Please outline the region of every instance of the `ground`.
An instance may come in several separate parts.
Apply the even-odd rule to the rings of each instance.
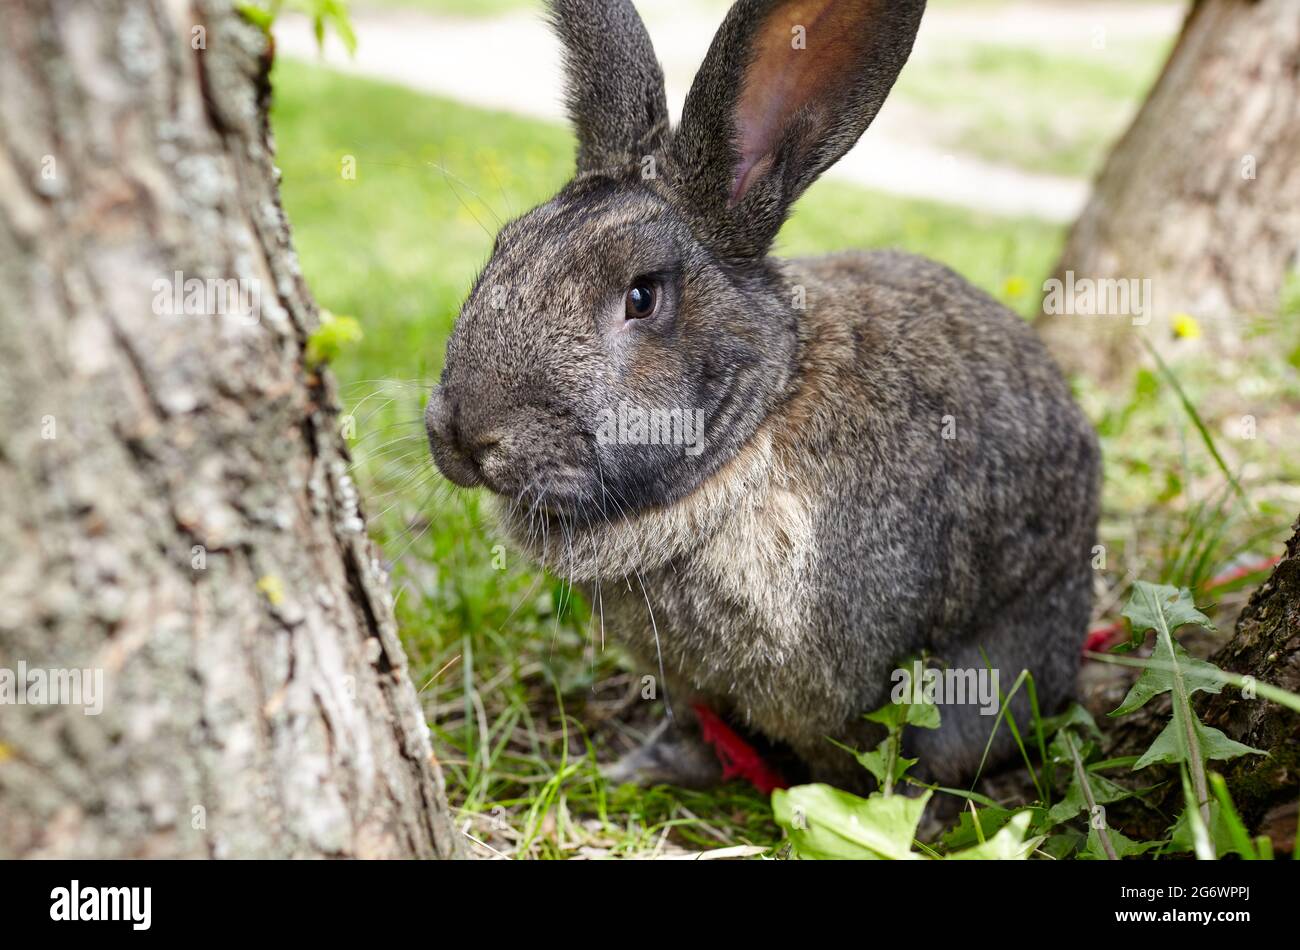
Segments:
[[[663,715],[623,670],[617,643],[599,644],[587,607],[554,578],[541,576],[493,537],[475,494],[450,487],[429,466],[420,414],[461,299],[487,255],[498,224],[550,195],[572,172],[572,141],[564,127],[461,105],[283,59],[274,70],[274,120],[286,203],[306,276],[323,307],[358,320],[365,336],[334,363],[354,428],[353,452],[374,534],[392,565],[399,621],[459,821],[484,854],[541,857],[681,854],[736,845],[774,846],[781,838],[764,795],[735,784],[713,793],[609,788],[595,767],[635,742]],[[1204,350],[1190,323],[1171,369],[1248,501],[1235,495],[1166,375],[1145,368],[1119,393],[1077,383],[1080,399],[1101,433],[1106,460],[1103,568],[1098,571],[1097,625],[1113,622],[1134,579],[1201,585],[1198,602],[1213,604],[1223,638],[1258,572],[1208,588],[1241,564],[1256,569],[1274,552],[1300,505],[1295,423],[1300,400],[1300,294],[1297,283],[1288,321],[1264,321],[1244,360],[1229,367]],[[1028,317],[1064,238],[1062,226],[874,193],[829,180],[811,189],[778,240],[778,254],[802,254],[849,247],[901,247],[942,260]],[[1033,86],[1015,129],[954,128],[951,144],[981,154],[1004,139],[1003,161],[1089,176],[1158,63],[1159,44],[1135,52],[1146,73],[1116,77],[1072,66],[1060,52],[1011,64],[995,48],[974,44],[949,53],[966,89],[985,79],[1004,93]],[[994,109],[992,98],[956,92],[921,71],[911,76],[909,100],[952,115]],[[1101,103],[1111,98],[1123,108],[1095,110],[1098,125],[1054,139],[1033,127],[1056,99]],[[1116,680],[1094,665],[1084,685],[1097,708],[1113,702]],[[425,0],[440,10],[460,0]]]

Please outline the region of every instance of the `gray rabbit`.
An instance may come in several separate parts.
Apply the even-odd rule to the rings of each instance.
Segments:
[[[738,728],[790,750],[812,778],[861,789],[867,773],[830,738],[860,748],[879,739],[862,715],[889,702],[897,671],[919,656],[960,671],[999,671],[1004,694],[1023,668],[1032,671],[1044,715],[1071,698],[1090,607],[1100,468],[1097,440],[1054,363],[1026,323],[941,264],[896,252],[851,252],[800,260],[776,260],[767,253],[794,200],[857,141],[880,107],[910,53],[925,0],[741,0],[730,9],[693,84],[678,127],[669,125],[662,74],[643,25],[629,0],[552,0],[550,16],[564,46],[568,107],[578,139],[576,174],[556,197],[504,226],[455,326],[425,418],[435,463],[453,483],[489,488],[505,532],[537,561],[587,590],[603,625],[665,683],[676,721],[610,771],[615,778],[702,785],[719,778],[689,715],[691,701],[702,701]],[[942,727],[906,737],[929,777],[950,783],[968,780],[979,766],[995,717],[941,695]],[[1004,724],[992,758],[1005,758],[1012,747]],[[1025,689],[1012,708],[1025,721]]]

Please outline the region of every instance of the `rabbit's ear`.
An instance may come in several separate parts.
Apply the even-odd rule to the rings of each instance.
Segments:
[[[677,176],[676,186],[722,253],[744,257],[764,254],[794,201],[816,177],[850,149],[876,115],[910,53],[926,0],[741,0],[733,6],[716,35],[690,91],[672,147]]]
[[[577,167],[579,172],[610,168],[635,162],[661,148],[669,123],[662,71],[645,28],[631,0],[549,0],[550,21],[562,44],[567,110],[578,139]]]

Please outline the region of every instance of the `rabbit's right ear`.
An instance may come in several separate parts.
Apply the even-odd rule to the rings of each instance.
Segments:
[[[660,149],[669,126],[663,75],[647,32],[631,0],[548,0],[550,21],[562,44],[567,110],[578,139],[577,167],[579,172],[607,169],[634,163]]]
[[[681,123],[671,142],[676,188],[709,243],[723,256],[746,258],[764,255],[796,198],[825,170],[852,147],[876,114],[910,54],[926,0],[740,0],[730,10],[713,41],[685,103]]]

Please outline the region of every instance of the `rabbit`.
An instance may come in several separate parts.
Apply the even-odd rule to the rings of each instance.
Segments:
[[[1003,694],[1027,668],[1044,716],[1071,701],[1091,606],[1101,464],[1097,438],[1056,365],[1025,321],[939,263],[895,251],[853,251],[787,261],[767,253],[796,198],[855,143],[873,119],[909,55],[924,8],[924,0],[739,0],[724,17],[674,127],[668,115],[662,72],[643,24],[629,0],[551,0],[548,15],[563,45],[567,108],[577,139],[575,175],[554,198],[504,225],[460,312],[424,415],[433,461],[455,485],[487,488],[501,529],[526,555],[586,592],[602,632],[620,640],[662,687],[671,715],[647,744],[606,770],[613,779],[701,787],[720,780],[718,760],[702,745],[691,704],[703,703],[740,731],[784,751],[801,776],[852,790],[872,787],[868,774],[840,744],[863,750],[882,735],[863,715],[889,702],[898,672],[919,656],[957,671],[998,671]],[[904,746],[932,781],[964,783],[978,771],[994,724],[989,710],[943,695],[938,730],[908,729]],[[988,756],[991,764],[1013,751],[1005,724]],[[1028,709],[1023,687],[1011,707],[1023,724]]]

